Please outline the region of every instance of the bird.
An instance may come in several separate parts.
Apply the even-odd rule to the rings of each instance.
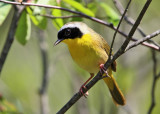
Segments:
[[[83,94],[83,89],[86,89],[85,85],[91,80],[98,71],[105,72],[103,75],[106,74],[104,78],[103,79],[106,84],[108,87],[114,103],[116,104],[114,105],[125,105],[126,103],[125,97],[119,88],[117,83],[112,73],[112,71],[116,72],[116,61],[113,62],[107,70],[105,69],[104,65],[107,60],[108,60],[110,51],[110,47],[103,37],[92,29],[86,24],[82,22],[78,22],[74,21],[76,22],[69,22],[62,26],[58,32],[57,36],[58,38],[56,42],[54,44],[55,46],[62,42],[66,44],[67,44],[70,54],[71,55],[73,60],[83,69],[90,73],[90,77],[88,79],[80,88],[79,92],[85,96],[84,92]]]

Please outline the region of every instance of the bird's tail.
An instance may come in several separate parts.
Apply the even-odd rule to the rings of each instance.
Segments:
[[[125,105],[126,102],[123,94],[119,88],[118,85],[115,80],[112,74],[112,70],[111,69],[108,71],[108,75],[111,77],[107,77],[103,78],[103,79],[107,85],[112,96],[112,98],[115,104],[118,105]]]

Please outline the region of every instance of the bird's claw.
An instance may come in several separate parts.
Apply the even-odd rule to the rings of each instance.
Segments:
[[[84,94],[83,89],[87,89],[83,84],[79,90],[80,94],[84,96],[86,99],[89,94],[88,91],[85,93]]]
[[[103,76],[103,72],[104,73],[107,75],[102,77],[102,78],[109,77],[110,77],[107,71],[106,72],[106,67],[105,69],[104,64],[100,64],[100,71]]]

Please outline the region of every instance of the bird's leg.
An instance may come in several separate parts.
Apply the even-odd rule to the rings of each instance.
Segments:
[[[99,68],[100,66],[100,71],[103,76],[103,72],[104,73],[107,75],[102,77],[102,78],[109,77],[111,76],[108,75],[108,71],[107,73],[105,66],[104,68],[104,64],[100,64]]]
[[[88,80],[80,87],[79,91],[85,98],[89,95],[88,91],[85,93],[84,94],[83,89],[88,89],[84,86],[93,78],[94,74],[92,73],[90,73],[90,78],[88,78]]]

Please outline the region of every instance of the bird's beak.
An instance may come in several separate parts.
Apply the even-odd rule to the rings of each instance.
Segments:
[[[65,39],[59,39],[54,43],[54,47],[55,46],[60,43],[60,42],[64,40]]]

